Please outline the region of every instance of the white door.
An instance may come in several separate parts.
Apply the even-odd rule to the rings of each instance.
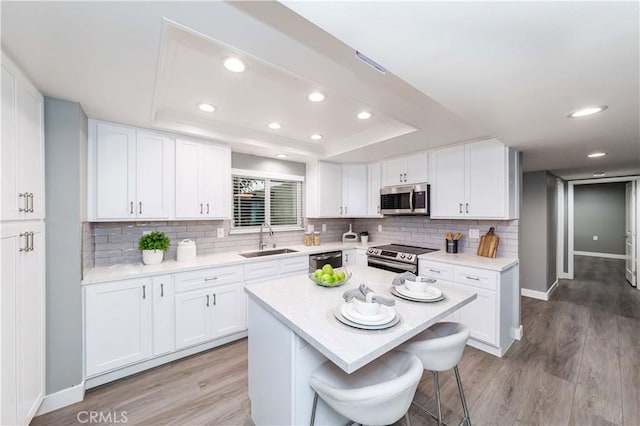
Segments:
[[[428,171],[429,167],[428,156],[428,152],[423,152],[406,157],[406,183],[410,183],[414,184],[421,183],[429,182],[429,175]]]
[[[449,148],[431,151],[431,177],[430,181],[431,185],[431,217],[435,218],[440,217],[457,217],[464,216],[465,190],[465,175],[464,171],[465,155],[464,146],[457,146]]]
[[[318,215],[326,217],[336,217],[343,214],[342,197],[342,165],[333,163],[322,162],[318,162],[318,186],[319,190],[318,199]]]
[[[210,218],[230,218],[230,211],[231,196],[230,189],[231,184],[230,177],[230,153],[228,149],[211,145],[202,144],[200,157],[201,161],[201,190],[200,195],[201,199],[203,216]]]
[[[403,157],[387,160],[382,162],[382,186],[387,186],[400,185],[405,183],[406,166],[407,164],[406,159]]]
[[[381,176],[381,164],[377,162],[368,164],[367,171],[367,216],[380,216],[380,198]]]
[[[174,178],[174,153],[175,149],[172,140],[165,136],[143,131],[136,131],[136,202],[135,209],[137,218],[169,218],[172,214],[172,200],[171,196]]]
[[[637,189],[636,182],[630,182],[626,184],[626,201],[625,250],[626,265],[625,266],[625,277],[633,286],[637,286],[637,278],[636,274],[637,269],[636,260],[636,233],[635,224],[637,219],[636,204]]]
[[[195,290],[175,294],[176,336],[175,340],[176,346],[176,350],[205,342],[211,339],[212,333],[211,321],[213,301],[212,299],[211,288]]]
[[[152,353],[152,310],[151,283],[150,279],[141,279],[106,283],[85,286],[85,318],[86,376],[90,376],[121,367],[150,358]]]
[[[135,129],[103,123],[96,123],[96,130],[94,152],[94,168],[95,184],[94,193],[97,219],[132,219],[136,217],[136,186],[135,182],[136,170],[136,158]]]
[[[493,140],[484,142],[473,143],[465,146],[466,153],[465,158],[466,181],[465,190],[466,198],[464,207],[465,215],[480,218],[502,218],[507,216],[506,189],[508,182],[506,174],[507,148],[500,141]]]
[[[176,142],[176,154],[175,169],[176,173],[175,188],[175,210],[177,218],[196,218],[201,217],[200,200],[200,148],[200,144],[195,142],[178,140]]]
[[[350,165],[344,165],[342,170],[343,176],[343,191],[342,195],[343,201],[343,214],[347,216],[365,216],[367,213],[367,165],[363,164],[352,164]]]
[[[19,212],[19,208],[24,208],[26,200],[17,195],[22,191],[18,187],[18,154],[17,131],[17,84],[16,77],[12,71],[11,67],[7,68],[7,64],[3,63],[1,69],[1,95],[2,99],[1,143],[0,159],[1,163],[1,178],[0,182],[1,188],[0,194],[1,220],[11,220],[19,218],[25,214]]]
[[[216,338],[235,333],[246,329],[246,301],[244,297],[243,284],[235,284],[233,285],[218,286],[212,289],[212,337]]]
[[[20,171],[19,178],[20,192],[27,192],[29,196],[29,212],[25,218],[32,219],[43,219],[45,215],[44,210],[44,155],[43,98],[37,91],[25,82],[18,86],[18,116],[19,164]]]
[[[175,351],[175,312],[173,275],[162,275],[152,277],[153,315],[153,356],[156,356]]]

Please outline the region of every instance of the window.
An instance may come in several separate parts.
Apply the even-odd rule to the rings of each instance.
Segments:
[[[275,229],[302,229],[302,180],[253,176],[238,174],[233,174],[233,219],[232,228],[237,231],[242,230],[257,230],[265,222],[269,224]]]

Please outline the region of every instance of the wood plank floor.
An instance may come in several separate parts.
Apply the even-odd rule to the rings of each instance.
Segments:
[[[623,261],[597,258],[576,257],[576,280],[561,280],[559,287],[548,302],[522,298],[523,341],[515,342],[502,360],[467,346],[459,367],[473,425],[640,425],[640,292],[625,283]],[[154,425],[166,424],[187,425],[252,425],[247,388],[247,343],[245,339],[88,391],[83,402],[35,418],[32,425],[71,425],[87,419],[85,412],[96,411],[113,417],[99,424],[122,423],[122,412],[126,410],[127,424]],[[456,424],[463,416],[453,372],[444,372],[440,376],[444,416],[448,424]],[[434,409],[432,376],[428,373],[423,376],[415,401]],[[413,425],[435,425],[435,421],[413,408],[410,413]]]

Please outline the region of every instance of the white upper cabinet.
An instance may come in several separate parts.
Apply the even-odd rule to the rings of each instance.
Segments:
[[[168,219],[173,215],[174,142],[167,136],[120,125],[90,121],[90,125],[89,162],[90,167],[89,176],[90,180],[89,191],[89,220],[98,220]]]
[[[175,210],[177,218],[189,219],[206,218],[226,219],[230,218],[231,198],[231,153],[228,147],[205,142],[178,139],[176,143],[176,203]]]
[[[44,219],[44,144],[43,97],[3,52],[1,71],[2,120],[1,133],[2,141],[0,154],[2,175],[0,196],[1,208],[0,220]]]
[[[342,216],[342,191],[343,187],[342,178],[342,165],[333,163],[318,161],[312,161],[307,163],[306,172],[306,217],[338,217]]]
[[[354,216],[363,216],[367,215],[367,164],[344,164],[342,170],[342,182],[343,186],[342,197],[342,214],[349,217]]]
[[[380,211],[380,198],[381,176],[381,164],[378,162],[374,163],[367,164],[367,216],[381,216]]]
[[[388,160],[382,162],[382,186],[390,186],[408,184],[424,183],[429,181],[429,175],[428,171],[429,163],[429,153],[425,151],[407,156],[399,157]]]
[[[518,217],[517,204],[518,176],[519,176],[517,152],[507,147],[497,140],[491,139],[432,151],[430,168],[431,174],[431,218],[469,218],[512,219]]]

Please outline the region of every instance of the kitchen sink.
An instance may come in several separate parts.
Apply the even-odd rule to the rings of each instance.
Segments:
[[[250,252],[238,253],[242,256],[246,258],[250,258],[268,256],[282,254],[291,253],[295,253],[299,251],[286,248],[282,248],[280,249],[262,250]]]

